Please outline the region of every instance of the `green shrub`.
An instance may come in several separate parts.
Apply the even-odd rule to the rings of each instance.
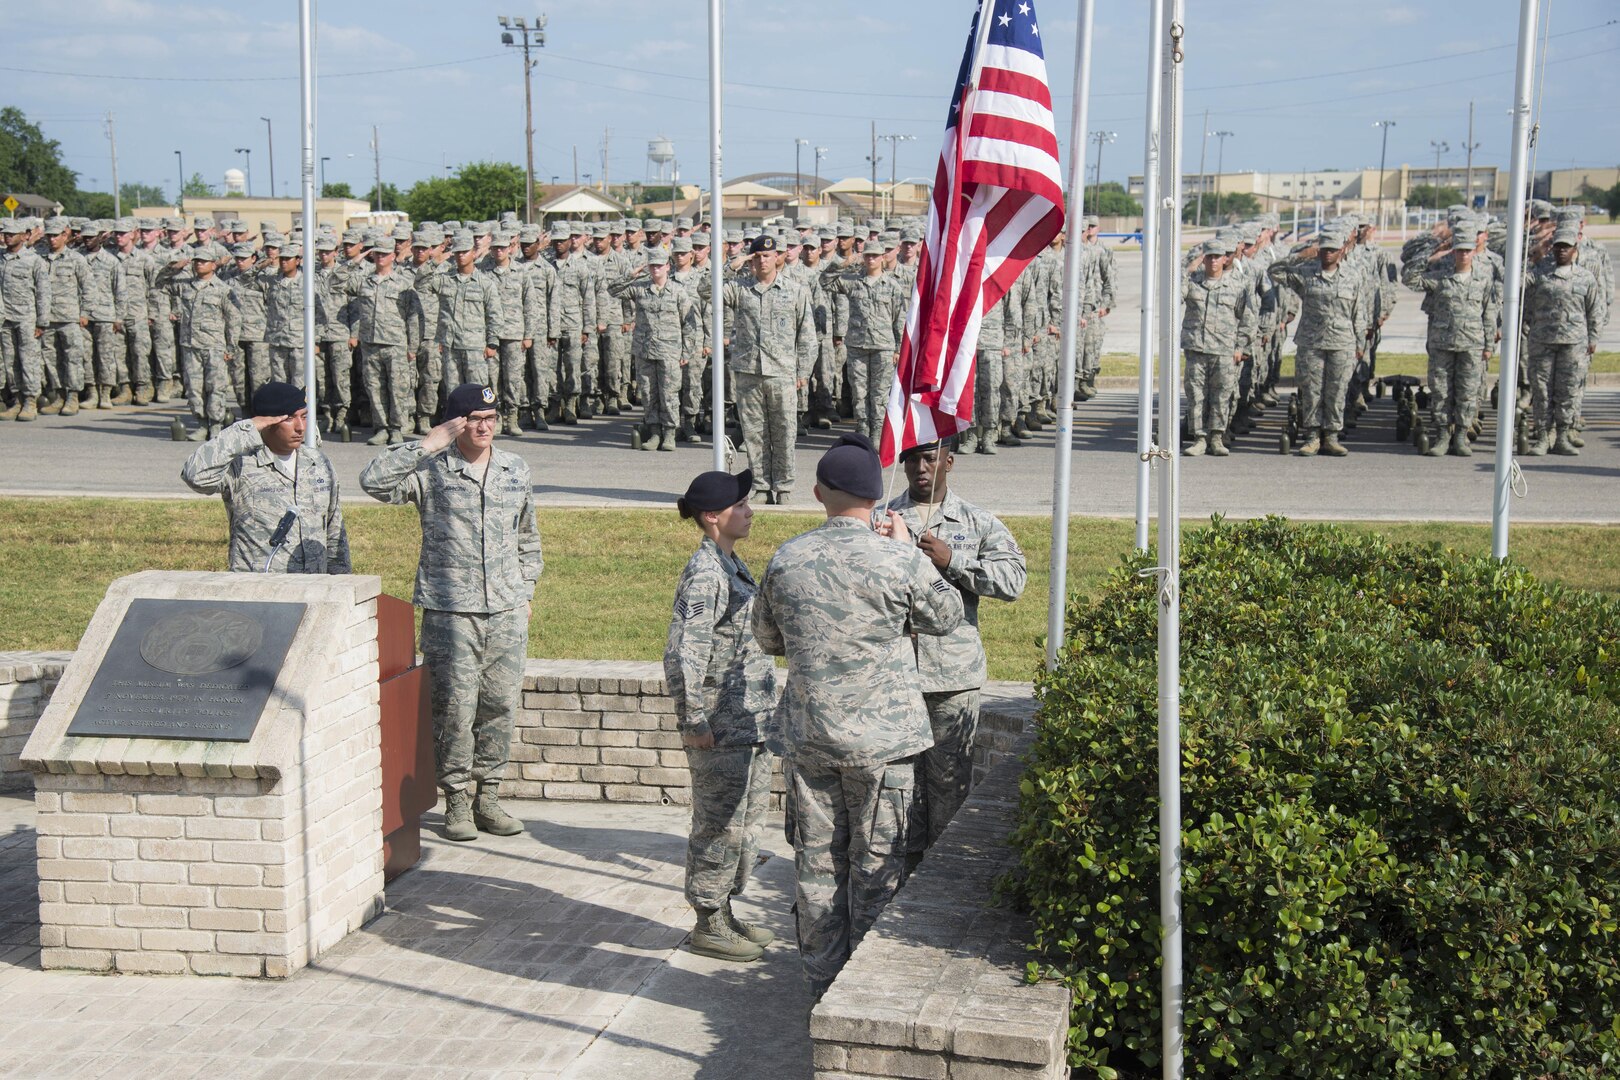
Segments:
[[[1620,763],[1620,605],[1603,597],[1541,584],[1520,568],[1323,526],[1295,526],[1276,518],[1235,525],[1218,521],[1186,538],[1182,579],[1182,726],[1186,1023],[1188,1075],[1260,1077],[1620,1077]],[[1075,601],[1061,665],[1036,683],[1042,716],[1015,833],[1022,866],[1007,884],[1035,916],[1037,954],[1030,977],[1060,977],[1074,992],[1070,1058],[1081,1076],[1157,1075],[1159,1036],[1156,586],[1142,557],[1121,569],[1094,602]]]

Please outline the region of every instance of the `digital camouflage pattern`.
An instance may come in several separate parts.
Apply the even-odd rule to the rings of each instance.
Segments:
[[[750,618],[758,585],[742,560],[723,553],[715,542],[706,536],[684,569],[677,585],[664,657],[667,691],[674,702],[679,730],[685,735],[712,734],[718,747],[746,745],[762,742],[774,725],[771,717],[776,701],[775,665],[754,639]]]
[[[521,700],[523,669],[527,652],[529,606],[525,603],[502,611],[479,613],[429,609],[423,611],[420,646],[428,671],[435,744],[435,762],[439,787],[447,793],[466,790],[473,784],[486,791],[498,786],[508,762],[515,714]]]
[[[691,775],[692,817],[686,861],[685,898],[695,909],[717,909],[745,888],[757,859],[760,841],[768,811],[774,757],[762,744],[755,744],[686,750]]]
[[[227,511],[229,526],[229,570],[237,572],[265,572],[279,573],[342,574],[351,572],[350,552],[340,504],[339,487],[328,458],[318,450],[305,444],[294,455],[295,478],[287,475],[267,447],[250,419],[227,426],[220,434],[198,446],[181,469],[182,481],[201,494],[220,494]],[[298,516],[284,544],[272,555],[270,540],[288,509]]]

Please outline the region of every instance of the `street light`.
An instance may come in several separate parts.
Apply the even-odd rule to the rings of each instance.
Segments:
[[[800,178],[801,174],[800,153],[802,147],[810,145],[808,140],[801,138],[795,138],[795,175],[794,190],[796,215],[802,204],[801,185]]]
[[[321,194],[324,199],[327,184],[325,177],[325,163],[331,158],[328,156],[321,156],[320,161]]]
[[[1435,153],[1436,161],[1435,170],[1432,180],[1434,195],[1434,208],[1437,212],[1440,208],[1439,198],[1440,194],[1439,172],[1441,155],[1450,150],[1449,143],[1443,140],[1431,140],[1430,144]]]
[[[820,200],[820,164],[822,159],[830,150],[826,147],[819,146],[814,148],[815,168],[814,190],[813,195],[818,205]]]
[[[183,166],[183,158],[180,150],[177,149],[173,151],[177,159],[177,169],[179,177],[179,184],[175,203],[177,210],[184,211],[185,176]]]
[[[891,167],[891,183],[889,191],[889,208],[886,212],[887,216],[893,216],[895,194],[894,189],[896,181],[897,145],[899,141],[915,141],[916,136],[907,134],[886,134],[877,137],[891,141],[891,152],[889,156]]]
[[[270,198],[276,198],[273,149],[273,131],[270,117],[259,117],[267,124],[267,139],[269,162]]]
[[[1100,192],[1102,148],[1106,143],[1111,143],[1117,139],[1117,132],[1107,131],[1094,131],[1089,133],[1090,140],[1097,144],[1095,169],[1094,192]]]
[[[1383,128],[1379,175],[1379,185],[1375,216],[1379,229],[1384,228],[1384,222],[1381,210],[1385,185],[1385,172],[1387,153],[1388,130],[1396,125],[1396,121],[1391,120],[1374,121],[1373,126]]]
[[[496,18],[501,27],[500,42],[506,46],[521,49],[524,75],[525,103],[526,178],[525,189],[525,223],[533,224],[534,218],[534,130],[532,100],[532,71],[538,63],[531,58],[531,49],[544,47],[546,40],[544,31],[547,24],[547,16],[536,16],[533,26],[529,25],[524,17],[510,17],[502,15]]]
[[[251,148],[237,147],[234,151],[245,156],[245,179],[246,195],[250,198],[252,194],[251,179]]]
[[[1216,214],[1216,225],[1219,226],[1221,222],[1221,209],[1223,190],[1222,178],[1224,169],[1224,138],[1235,136],[1234,132],[1226,130],[1219,130],[1211,133],[1218,141],[1217,171],[1215,176]]]

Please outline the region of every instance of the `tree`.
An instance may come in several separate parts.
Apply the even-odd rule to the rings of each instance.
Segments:
[[[415,183],[405,197],[402,206],[413,220],[486,220],[495,218],[504,211],[521,210],[525,200],[525,173],[519,166],[507,163],[481,162],[461,166],[454,176],[435,177]]]
[[[1603,208],[1612,222],[1620,215],[1620,182],[1607,189],[1601,189],[1583,182],[1579,195],[1586,203]]]
[[[217,196],[217,190],[206,181],[200,173],[194,172],[190,178],[186,181],[182,190],[182,196],[190,198],[208,198]]]
[[[45,137],[38,126],[28,121],[21,109],[9,106],[0,109],[0,189],[42,196],[66,204],[77,189],[77,174],[62,164],[59,143]]]
[[[1103,216],[1136,216],[1142,214],[1142,206],[1125,191],[1122,185],[1112,181],[1087,188],[1085,196],[1085,213]]]
[[[1408,205],[1414,208],[1440,208],[1464,202],[1464,195],[1459,189],[1447,186],[1440,187],[1425,184],[1412,186],[1407,197]]]
[[[374,184],[365,197],[368,204],[373,210],[396,211],[401,209],[403,201],[401,194],[397,186],[391,183],[382,183],[381,188],[381,202],[379,206],[377,185]]]
[[[100,192],[87,192],[75,190],[63,202],[64,214],[68,216],[93,218],[113,218],[115,206],[113,197],[110,193]]]
[[[1211,194],[1204,197],[1205,218],[1213,224],[1221,225],[1258,216],[1263,210],[1258,198],[1251,193],[1237,192],[1228,193],[1222,192],[1219,199],[1219,219],[1215,218],[1215,199]],[[1197,211],[1197,200],[1184,200],[1182,219],[1184,224],[1192,223]]]
[[[350,185],[345,182],[338,182],[324,184],[321,191],[321,198],[335,198],[352,199],[356,198]]]
[[[168,201],[162,188],[158,186],[132,182],[120,185],[121,202],[126,213],[136,207],[155,207],[168,205]]]

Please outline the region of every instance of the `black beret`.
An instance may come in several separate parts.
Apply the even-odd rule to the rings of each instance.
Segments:
[[[754,254],[762,252],[773,252],[779,249],[774,237],[769,235],[762,235],[755,238],[750,245],[749,253]]]
[[[842,436],[822,457],[817,465],[816,478],[821,484],[863,499],[877,500],[883,496],[882,469],[878,454],[869,440],[863,435],[857,433]]]
[[[751,492],[753,480],[752,469],[747,469],[735,476],[722,471],[711,471],[700,474],[690,484],[685,494],[677,503],[684,516],[693,516],[701,512],[724,510],[746,499]]]
[[[251,412],[254,417],[290,416],[307,407],[307,402],[304,392],[293,385],[283,382],[268,382],[257,388],[251,400]]]
[[[474,412],[495,409],[497,400],[494,390],[477,383],[465,383],[453,389],[446,400],[445,419],[465,417]]]

